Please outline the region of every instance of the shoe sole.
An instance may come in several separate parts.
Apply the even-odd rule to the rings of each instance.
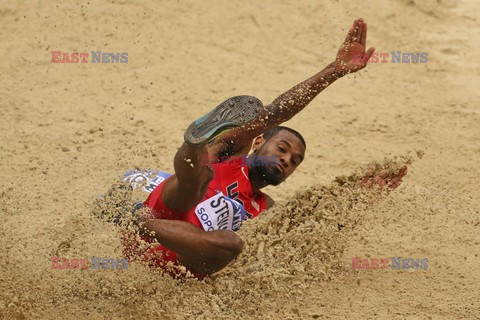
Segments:
[[[193,122],[186,130],[184,136],[184,140],[191,145],[200,145],[208,143],[223,133],[233,128],[241,126],[255,119],[263,110],[263,105],[260,100],[252,96],[236,96],[226,100],[209,113]]]

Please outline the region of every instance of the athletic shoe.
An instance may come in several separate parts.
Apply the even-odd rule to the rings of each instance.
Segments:
[[[208,143],[223,133],[233,128],[241,126],[255,119],[263,110],[263,105],[260,100],[252,96],[235,96],[223,102],[209,113],[193,122],[187,129],[185,132],[184,137],[185,142],[192,145],[203,145]]]

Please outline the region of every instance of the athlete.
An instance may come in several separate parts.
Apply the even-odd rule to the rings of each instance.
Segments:
[[[256,97],[246,96],[233,97],[225,101],[209,113],[191,124],[184,133],[184,142],[174,157],[174,167],[175,173],[155,188],[143,204],[149,213],[144,212],[141,218],[142,228],[140,232],[143,237],[157,240],[160,244],[143,253],[143,258],[161,253],[155,263],[163,267],[167,262],[184,266],[198,278],[217,272],[229,264],[242,252],[243,241],[234,231],[238,230],[243,220],[256,217],[263,211],[273,206],[274,201],[260,190],[266,186],[279,184],[289,177],[302,162],[305,156],[306,144],[304,139],[297,131],[278,125],[290,119],[308,105],[318,94],[335,81],[347,74],[363,69],[375,49],[370,47],[366,52],[367,25],[362,18],[355,20],[337,54],[336,59],[323,70],[281,95],[265,108]],[[399,184],[407,171],[403,170],[396,175],[375,177],[376,184],[393,189]],[[241,156],[251,152],[249,159],[257,157],[268,159],[274,157],[277,161],[265,165],[254,160],[246,162]],[[206,154],[221,160],[205,163],[204,158]],[[363,59],[357,59],[360,51]],[[356,60],[352,59],[353,53],[357,55]]]

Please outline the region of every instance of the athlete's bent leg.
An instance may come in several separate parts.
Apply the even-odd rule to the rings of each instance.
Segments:
[[[225,101],[205,116],[193,122],[187,129],[184,136],[185,141],[176,154],[174,160],[175,175],[165,181],[161,195],[163,202],[169,209],[179,212],[187,212],[203,200],[209,184],[213,177],[213,170],[211,166],[203,161],[207,155],[206,144],[213,139],[229,129],[242,126],[250,122],[260,113],[263,106],[258,99],[248,96],[236,96]],[[176,253],[178,261],[185,266],[200,274],[211,274],[226,266],[240,254],[243,248],[243,242],[234,232],[223,230],[211,231],[207,232],[187,222],[170,220],[143,218],[145,230],[155,233],[153,238],[157,239],[163,246]],[[143,232],[147,237],[149,232]]]
[[[220,270],[226,266],[240,254],[243,248],[243,241],[234,232],[226,230],[221,230],[206,232],[191,224],[183,221],[156,219],[143,219],[144,227],[145,228],[144,235],[155,238],[166,247],[175,252],[180,263],[198,273],[209,275]]]
[[[226,100],[205,116],[193,122],[187,129],[184,136],[185,141],[176,154],[174,160],[175,175],[168,179],[165,183],[162,193],[162,199],[166,206],[175,211],[180,212],[186,212],[199,203],[203,198],[213,177],[213,170],[211,166],[203,161],[208,155],[205,145],[210,141],[227,130],[245,125],[255,119],[262,110],[263,106],[261,102],[257,98],[249,96],[237,96]]]
[[[177,152],[174,158],[174,163],[175,175],[168,179],[165,183],[162,193],[162,199],[167,206],[171,209],[178,212],[186,212],[202,200],[207,190],[208,185],[213,177],[213,170],[211,166],[202,162],[202,155],[207,155],[207,150],[204,145],[196,146],[184,143]]]

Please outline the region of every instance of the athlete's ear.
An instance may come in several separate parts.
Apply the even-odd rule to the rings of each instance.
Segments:
[[[263,135],[258,135],[253,141],[252,147],[254,152],[255,152],[262,146],[265,141],[265,138],[264,140]]]

